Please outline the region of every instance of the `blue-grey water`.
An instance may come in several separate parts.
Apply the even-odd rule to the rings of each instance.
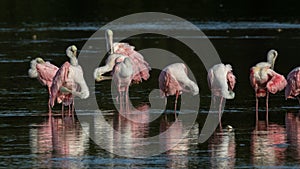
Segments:
[[[261,102],[259,121],[255,122],[255,98],[248,79],[249,75],[249,68],[257,62],[265,60],[267,51],[274,48],[279,52],[276,70],[286,76],[289,71],[300,64],[299,52],[298,47],[300,43],[300,24],[287,22],[265,21],[191,21],[206,34],[220,55],[222,62],[231,64],[237,77],[236,96],[234,100],[227,101],[222,119],[222,130],[218,127],[214,134],[204,143],[199,143],[198,138],[210,105],[210,94],[206,81],[206,72],[202,65],[195,65],[188,61],[190,67],[201,67],[194,74],[200,88],[200,111],[191,113],[199,113],[196,121],[188,135],[169,151],[146,158],[130,158],[116,155],[105,150],[89,137],[92,131],[100,131],[100,141],[118,139],[108,137],[111,133],[106,132],[101,123],[88,124],[79,122],[76,118],[68,117],[62,118],[60,114],[60,104],[54,107],[54,115],[49,118],[47,105],[48,97],[47,89],[35,79],[30,79],[27,74],[31,60],[39,56],[57,65],[61,65],[66,59],[65,50],[68,45],[75,44],[80,49],[92,34],[103,25],[106,21],[76,22],[54,22],[20,23],[16,26],[4,22],[0,24],[0,68],[1,72],[0,81],[0,167],[7,168],[105,168],[109,167],[124,168],[258,168],[298,168],[300,161],[300,134],[300,129],[299,106],[296,100],[285,100],[283,91],[270,97],[269,123],[264,120],[264,101]],[[138,150],[134,137],[147,137],[155,135],[163,131],[171,125],[176,126],[175,135],[184,130],[180,121],[166,121],[164,117],[160,116],[150,124],[140,124],[125,119],[116,112],[110,92],[110,81],[96,83],[95,91],[98,104],[108,122],[117,130],[128,133],[126,140],[129,144],[123,149],[130,154],[138,154]],[[162,36],[148,35],[143,37],[139,36],[129,38],[126,42],[136,46],[136,50],[152,47],[157,47],[169,50],[178,55],[184,60],[188,59],[190,53],[180,44]],[[134,118],[149,118],[152,112],[144,113],[150,106],[148,96],[151,89],[157,88],[158,70],[153,70],[149,81],[130,87],[130,96],[136,108],[144,110]],[[144,24],[129,25],[123,24],[116,27],[114,31],[141,29],[157,29],[164,30],[185,28],[179,23],[174,23],[174,27],[165,26],[163,22],[156,22],[155,26]],[[170,136],[162,140],[164,146],[172,145],[174,137]],[[227,125],[233,126],[234,130],[229,132],[226,128]],[[184,38],[204,38],[188,36]],[[84,114],[88,117],[94,115]]]

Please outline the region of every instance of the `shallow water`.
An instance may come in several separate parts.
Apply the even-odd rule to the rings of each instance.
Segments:
[[[0,82],[0,166],[10,168],[14,167],[35,168],[94,168],[98,167],[139,168],[188,168],[233,168],[274,167],[283,168],[298,167],[300,162],[298,127],[300,127],[298,112],[299,108],[296,100],[284,101],[284,93],[272,95],[270,101],[269,123],[267,124],[264,117],[264,103],[262,99],[261,103],[259,121],[255,121],[254,95],[248,79],[249,68],[257,62],[265,59],[266,52],[272,48],[278,49],[279,55],[275,68],[285,76],[294,67],[299,66],[300,60],[297,56],[300,39],[299,24],[267,22],[194,22],[211,40],[223,62],[231,64],[237,77],[236,99],[227,101],[222,120],[223,129],[218,128],[206,143],[199,143],[198,138],[210,105],[210,95],[206,82],[206,72],[203,66],[189,61],[190,52],[184,46],[165,37],[152,35],[131,37],[125,41],[135,45],[137,50],[149,47],[158,47],[169,50],[178,55],[192,67],[199,67],[194,74],[200,87],[200,107],[197,119],[186,138],[180,140],[173,135],[180,136],[186,132],[181,120],[174,122],[172,113],[166,118],[158,111],[146,111],[151,107],[148,97],[152,89],[158,88],[157,81],[159,70],[152,70],[150,80],[130,87],[130,97],[135,108],[139,110],[137,114],[130,115],[130,121],[117,113],[111,96],[110,81],[96,83],[95,90],[97,102],[107,121],[116,131],[127,134],[127,138],[118,138],[111,133],[97,120],[92,123],[84,123],[76,118],[68,117],[62,118],[60,114],[60,105],[54,106],[54,116],[49,118],[47,110],[47,102],[48,96],[46,88],[40,85],[36,79],[30,79],[27,75],[30,60],[39,56],[57,65],[61,65],[67,58],[64,53],[66,47],[71,44],[76,44],[80,50],[85,42],[102,24],[93,22],[89,23],[85,22],[74,24],[61,22],[57,23],[25,24],[17,28],[2,24],[0,30],[0,67],[1,73]],[[180,141],[178,145],[163,153],[146,158],[130,158],[116,155],[103,149],[97,142],[108,142],[111,149],[118,147],[118,140],[126,141],[127,145],[120,148],[129,155],[137,156],[144,150],[136,138],[145,138],[156,135],[171,127],[170,135],[160,138],[160,142],[151,142],[147,144],[157,144],[163,149],[171,146]],[[116,32],[128,29],[133,30],[137,28],[154,29],[148,25],[124,25],[117,28]],[[85,114],[76,110],[77,114],[85,118],[94,118],[94,114]],[[132,122],[135,120],[140,121],[154,118],[155,120],[148,124]],[[171,29],[162,23],[157,23],[156,29]],[[183,116],[197,113],[191,110],[182,110]],[[97,140],[92,140],[89,135],[98,135]],[[228,131],[226,125],[233,126],[234,130]],[[179,23],[175,23],[177,29],[181,28]],[[32,35],[37,35],[37,40],[32,39]],[[184,37],[188,38],[204,38],[202,37]],[[94,88],[90,86],[92,93]]]

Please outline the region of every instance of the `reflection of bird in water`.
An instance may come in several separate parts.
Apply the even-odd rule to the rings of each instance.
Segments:
[[[87,133],[89,130],[89,126],[84,123],[73,123],[71,117],[67,117],[63,118],[59,117],[54,117],[52,116],[46,121],[40,124],[36,127],[30,129],[30,145],[31,151],[36,157],[37,162],[40,168],[50,168],[54,167],[51,162],[49,164],[49,159],[56,157],[63,159],[58,163],[59,166],[55,165],[55,168],[63,168],[67,166],[71,166],[78,165],[78,161],[74,162],[64,158],[67,157],[77,157],[79,158],[83,156],[85,152],[88,148],[89,137]]]
[[[51,87],[53,80],[53,78],[58,70],[58,67],[54,65],[49,62],[45,62],[42,58],[37,58],[31,61],[31,67],[28,72],[30,78],[36,78],[44,85],[48,87],[49,99],[48,104],[49,112],[51,112],[50,101],[51,91]]]
[[[53,79],[53,83],[51,87],[51,94],[50,101],[51,107],[53,107],[56,99],[58,103],[61,103],[65,105],[65,106],[69,106],[69,116],[71,107],[70,109],[71,104],[75,104],[74,103],[73,97],[76,96],[80,97],[82,99],[86,99],[89,95],[89,90],[83,76],[83,71],[81,67],[78,63],[77,56],[77,48],[73,45],[69,47],[68,47],[66,51],[67,56],[70,58],[70,63],[66,62],[60,67],[55,76]]]
[[[216,98],[218,97],[220,98],[219,107],[218,114],[219,112],[219,121],[221,125],[221,107],[223,103],[223,99],[233,99],[235,96],[233,90],[235,86],[236,81],[236,77],[233,75],[232,70],[232,66],[228,64],[227,65],[221,64],[217,64],[208,70],[208,77],[207,75],[208,80],[208,84],[212,94],[212,105],[215,106],[216,102]]]
[[[290,145],[288,149],[291,154],[290,157],[297,160],[300,160],[300,120],[299,115],[300,111],[299,110],[298,114],[290,113],[292,112],[286,113],[285,120],[286,127],[287,133],[287,140]]]
[[[274,68],[275,61],[278,55],[276,51],[271,49],[268,53],[267,58],[268,62],[261,62],[257,64],[250,69],[250,82],[255,91],[256,97],[256,118],[258,121],[258,98],[261,97],[266,97],[266,119],[268,119],[268,108],[269,92],[273,94],[274,94],[284,89],[287,83],[284,77],[273,70]]]
[[[300,67],[297,67],[290,72],[287,77],[287,85],[285,91],[285,97],[286,99],[291,98],[297,97],[300,105],[300,95],[299,97],[300,91]]]
[[[188,72],[187,67],[182,63],[176,63],[169,65],[163,69],[159,76],[159,87],[161,91],[161,92],[165,97],[174,95],[176,96],[175,100],[175,104],[174,111],[175,117],[177,117],[176,112],[178,96],[182,94],[183,90],[185,92],[189,92],[193,95],[197,95],[199,93],[199,89],[197,84],[191,80],[189,78],[187,74]]]
[[[161,118],[159,132],[160,132],[159,137],[161,149],[160,151],[162,152],[166,152],[167,157],[170,158],[169,163],[167,163],[167,167],[170,168],[188,168],[188,164],[189,160],[188,156],[189,144],[189,140],[186,136],[186,135],[189,131],[185,130],[184,125],[181,120],[176,120],[172,122],[169,121],[165,118]]]
[[[276,124],[270,124],[268,125],[266,121],[257,121],[255,129],[252,133],[251,138],[251,152],[252,162],[254,166],[278,166],[282,165],[284,160],[285,156],[286,147],[281,145],[283,145],[286,143],[286,132],[284,127],[280,125]]]
[[[119,113],[115,113],[113,126],[114,128],[114,135],[109,142],[113,143],[114,152],[121,151],[127,155],[131,157],[136,157],[147,156],[147,151],[145,148],[147,147],[148,143],[145,142],[149,136],[149,104],[140,104],[137,108],[133,110],[129,110],[128,113],[123,115]]]
[[[211,162],[212,168],[234,168],[235,164],[236,148],[235,135],[234,131],[232,127],[228,125],[225,130],[221,129],[219,132],[215,131],[215,132],[212,137],[209,141],[209,148],[211,152]]]
[[[126,107],[126,111],[129,111],[129,94],[128,96],[129,85],[132,83],[139,83],[143,80],[147,80],[150,76],[149,72],[150,70],[149,64],[146,62],[141,54],[134,50],[134,47],[126,43],[113,43],[113,33],[109,28],[106,33],[107,48],[109,55],[106,61],[106,65],[100,67],[94,70],[94,77],[96,81],[99,81],[111,79],[112,78],[102,75],[108,72],[112,71],[113,79],[115,81],[119,95],[120,111],[123,112],[123,103]],[[124,99],[125,96],[125,101]]]

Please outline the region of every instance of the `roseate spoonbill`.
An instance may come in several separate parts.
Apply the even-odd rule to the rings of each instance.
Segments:
[[[300,91],[300,67],[297,67],[290,72],[287,77],[287,85],[285,91],[285,97],[286,99],[291,98],[297,97],[300,105],[300,95],[299,97]]]
[[[113,70],[113,80],[115,83],[116,84],[119,95],[120,111],[123,112],[124,94],[125,96],[125,100],[126,112],[129,112],[129,93],[128,95],[129,86],[131,83],[133,75],[133,65],[130,58],[125,56],[121,56],[116,59],[116,63]]]
[[[142,80],[147,80],[150,76],[149,72],[151,69],[149,65],[144,59],[144,58],[141,54],[134,50],[134,47],[126,43],[113,43],[113,33],[110,29],[106,30],[106,39],[107,43],[106,44],[109,55],[104,66],[98,67],[100,68],[95,69],[94,73],[94,77],[96,81],[100,81],[104,80],[111,79],[111,78],[103,76],[103,74],[107,73],[112,71],[114,67],[116,62],[115,60],[121,56],[125,56],[130,58],[133,66],[133,69],[134,73],[132,78],[132,82],[137,83],[142,82]]]
[[[287,84],[285,77],[277,73],[273,70],[276,57],[277,57],[277,52],[274,50],[272,50],[268,52],[268,62],[262,62],[257,64],[250,69],[250,82],[255,91],[256,97],[256,120],[258,120],[258,98],[261,97],[266,97],[266,119],[268,119],[268,107],[269,93],[270,91],[273,95],[279,91],[283,90]]]
[[[30,78],[37,78],[43,85],[47,86],[49,95],[49,99],[48,103],[49,113],[51,110],[50,103],[51,87],[53,79],[53,78],[58,70],[59,68],[49,62],[45,62],[42,58],[37,58],[31,61],[31,67],[28,72]]]
[[[85,99],[89,97],[89,90],[87,85],[84,79],[83,72],[81,67],[78,63],[78,61],[76,57],[77,53],[77,49],[76,46],[72,45],[73,46],[68,47],[66,51],[67,56],[70,58],[70,64],[69,62],[65,62],[59,69],[53,79],[53,83],[51,87],[51,94],[50,101],[51,107],[53,107],[56,99],[58,103],[62,103],[66,106],[69,106],[69,115],[70,113],[70,106],[74,103],[73,96],[77,96],[81,98],[81,99]],[[73,107],[74,109],[74,104]]]
[[[163,69],[159,76],[159,87],[163,96],[168,97],[166,96],[174,95],[176,96],[175,101],[175,106],[174,110],[175,118],[177,117],[176,112],[177,102],[178,96],[182,94],[183,91],[192,93],[192,95],[196,95],[199,93],[199,89],[196,83],[189,79],[187,73],[187,67],[182,63],[176,63],[169,65]]]
[[[221,123],[221,108],[224,97],[226,99],[232,99],[235,97],[235,93],[233,91],[236,82],[236,78],[233,74],[232,71],[232,67],[229,63],[225,65],[221,63],[222,64],[217,64],[208,70],[208,74],[207,78],[208,80],[208,84],[212,94],[213,105],[215,104],[217,96],[218,97],[220,98],[219,109],[219,120]]]

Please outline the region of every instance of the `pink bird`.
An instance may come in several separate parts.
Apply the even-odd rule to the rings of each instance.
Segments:
[[[159,76],[159,87],[163,96],[167,97],[168,96],[175,95],[176,97],[175,102],[175,106],[174,111],[175,117],[177,117],[176,112],[176,111],[178,96],[182,94],[183,91],[192,93],[192,95],[196,95],[199,93],[199,89],[196,83],[189,79],[188,75],[186,74],[188,73],[187,68],[184,63],[175,63],[168,66],[163,69]]]
[[[218,97],[220,98],[219,109],[218,114],[219,112],[219,120],[221,123],[221,107],[223,103],[223,98],[228,99],[232,99],[235,97],[235,93],[233,91],[234,88],[236,83],[236,77],[233,75],[232,70],[232,66],[228,64],[225,65],[221,63],[221,64],[214,65],[213,67],[208,70],[208,74],[207,78],[208,80],[208,84],[212,94],[212,105],[215,105],[216,99]]]
[[[300,67],[297,67],[290,72],[287,77],[287,85],[285,91],[285,97],[286,99],[291,98],[297,97],[300,105],[300,96],[299,98],[300,90]]]
[[[150,76],[149,72],[151,69],[149,65],[144,59],[144,58],[141,54],[134,50],[134,47],[126,43],[113,43],[113,33],[109,28],[106,32],[107,48],[109,54],[110,54],[106,61],[106,65],[103,66],[96,69],[95,69],[94,73],[94,77],[96,81],[100,81],[104,80],[111,79],[111,78],[103,76],[103,74],[107,73],[112,71],[115,65],[116,61],[116,59],[120,57],[123,58],[124,56],[130,58],[132,63],[133,73],[132,79],[132,83],[139,83],[143,81],[141,80],[147,80]]]
[[[261,97],[266,97],[266,119],[268,119],[268,106],[269,92],[273,94],[275,94],[279,91],[283,90],[287,84],[285,77],[277,73],[273,70],[275,61],[277,56],[277,52],[274,50],[270,50],[268,53],[268,62],[261,62],[257,64],[250,69],[250,82],[255,91],[256,97],[256,120],[258,120],[258,98]]]
[[[73,46],[68,47],[66,51],[67,56],[70,58],[70,64],[69,62],[65,62],[59,69],[53,79],[53,83],[51,87],[51,92],[50,103],[51,107],[53,107],[56,99],[58,103],[63,103],[63,105],[68,106],[69,106],[69,116],[71,107],[70,109],[71,104],[74,104],[74,96],[77,96],[81,98],[81,99],[85,99],[89,97],[89,90],[83,76],[83,72],[81,67],[78,63],[78,61],[76,57],[77,53],[77,49],[76,46],[72,45]],[[73,106],[72,112],[74,108],[74,105]]]
[[[45,62],[42,58],[37,58],[31,61],[31,67],[28,72],[30,78],[37,78],[43,85],[47,86],[49,95],[49,99],[48,104],[49,112],[51,111],[50,102],[51,91],[51,87],[53,80],[53,78],[58,70],[58,67],[54,65],[49,62]]]

